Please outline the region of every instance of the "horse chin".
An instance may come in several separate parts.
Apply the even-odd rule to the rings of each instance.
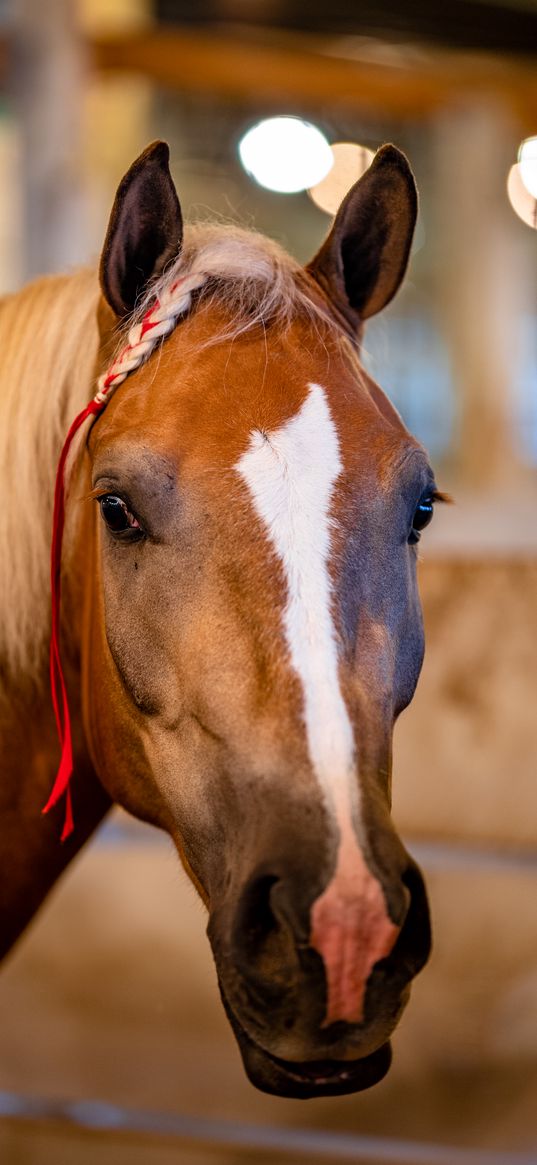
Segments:
[[[324,1060],[299,1063],[278,1059],[248,1040],[237,1037],[246,1073],[252,1084],[262,1091],[282,1097],[304,1099],[326,1096],[337,1096],[361,1091],[376,1085],[388,1072],[392,1056],[390,1042],[386,1043],[374,1052],[360,1060],[350,1061]]]
[[[280,1059],[257,1044],[244,1029],[231,1009],[221,989],[225,1010],[238,1044],[246,1073],[251,1083],[261,1091],[281,1097],[297,1099],[308,1099],[326,1096],[337,1096],[362,1091],[375,1085],[383,1079],[391,1066],[392,1054],[390,1042],[386,1042],[370,1054],[355,1060],[325,1060],[297,1062]]]

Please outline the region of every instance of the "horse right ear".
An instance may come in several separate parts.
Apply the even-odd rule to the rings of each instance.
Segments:
[[[182,243],[183,225],[180,206],[169,168],[169,146],[163,142],[154,142],[134,162],[120,183],[112,210],[100,263],[100,282],[105,299],[118,317],[131,313],[150,281],[159,275],[167,263],[178,255]]]
[[[306,269],[319,284],[339,311],[358,329],[363,321],[381,310],[393,298],[401,283],[407,266],[417,213],[417,192],[411,169],[404,154],[391,144],[378,150],[369,168],[348,193],[337,213],[331,230],[320,250]]]

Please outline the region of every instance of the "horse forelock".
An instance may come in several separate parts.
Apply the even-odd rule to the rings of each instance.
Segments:
[[[284,327],[299,315],[335,330],[339,328],[328,307],[304,277],[304,270],[278,243],[255,231],[227,224],[200,223],[187,226],[179,255],[152,284],[136,311],[134,322],[138,322],[154,301],[166,299],[176,281],[192,282],[201,281],[196,293],[201,301],[214,301],[226,309],[226,326],[214,330],[204,341],[205,346],[236,338],[245,332],[270,323]]]

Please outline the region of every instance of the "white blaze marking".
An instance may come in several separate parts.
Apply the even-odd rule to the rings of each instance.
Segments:
[[[331,583],[329,571],[331,519],[330,510],[334,487],[342,468],[338,436],[322,387],[311,383],[309,393],[298,413],[282,427],[268,434],[253,431],[249,447],[235,467],[248,485],[256,510],[283,565],[287,583],[287,601],[284,613],[284,629],[292,664],[302,684],[307,739],[311,762],[328,806],[340,830],[335,872],[321,896],[316,899],[311,912],[310,945],[320,953],[326,968],[327,1006],[323,1027],[341,1019],[352,1023],[362,1021],[367,978],[376,962],[391,951],[399,930],[388,917],[381,884],[370,872],[356,838],[352,822],[353,793],[358,798],[352,728],[339,683],[337,641],[331,610]]]
[[[303,689],[305,723],[311,762],[327,797],[332,801],[335,782],[348,784],[353,768],[354,745],[352,728],[339,685],[336,635],[331,612],[331,582],[328,570],[331,526],[330,509],[334,485],[342,469],[339,440],[323,389],[318,384],[311,384],[309,393],[298,413],[280,428],[267,434],[255,431],[251,434],[249,447],[235,467],[248,485],[257,512],[284,567],[288,592],[284,618],[285,633],[292,663]]]

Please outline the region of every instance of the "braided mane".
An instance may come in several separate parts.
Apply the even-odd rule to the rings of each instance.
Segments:
[[[250,329],[271,323],[284,327],[299,314],[333,329],[337,326],[327,312],[308,295],[299,264],[275,242],[256,232],[228,225],[198,224],[188,227],[180,254],[159,279],[153,282],[134,315],[113,364],[99,379],[95,400],[100,403],[122,383],[127,375],[147,359],[158,343],[174,329],[180,317],[190,310],[194,293],[202,300],[211,299],[226,306],[230,321],[222,332],[216,329],[208,343],[231,341]]]

